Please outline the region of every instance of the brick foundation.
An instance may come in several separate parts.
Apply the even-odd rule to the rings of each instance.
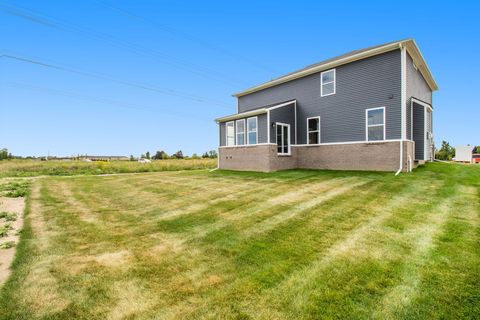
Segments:
[[[397,171],[399,167],[400,145],[399,141],[391,142],[339,144],[311,146],[291,146],[291,156],[282,156],[277,154],[276,145],[271,144],[265,145],[231,147],[219,149],[219,169],[242,170],[268,172],[296,168],[344,170]],[[413,161],[414,143],[409,141],[403,141],[403,147],[404,171],[408,171],[409,155],[412,160],[411,167],[416,167]]]

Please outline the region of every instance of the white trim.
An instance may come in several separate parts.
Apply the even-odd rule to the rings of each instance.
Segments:
[[[283,146],[284,148],[283,142],[284,138],[282,134],[282,144],[281,148],[282,152],[280,154],[278,151],[278,144],[276,140],[277,151],[277,155],[282,156],[287,156],[291,155],[291,137],[290,124],[276,122],[276,133],[275,137],[277,140],[278,132],[277,133],[278,129],[279,126],[283,126],[287,127],[287,131],[288,137],[287,142],[288,140],[288,151],[287,153],[283,153]]]
[[[365,113],[366,135],[365,137],[366,141],[370,142],[374,141],[385,141],[386,139],[386,112],[385,107],[375,107],[377,108],[373,108],[365,109]],[[381,109],[383,110],[383,124],[369,125],[368,122],[368,112],[370,111],[377,110],[378,110]],[[368,131],[369,127],[376,127],[378,126],[383,126],[383,139],[381,140],[372,140],[370,141],[368,135]]]
[[[296,104],[296,100],[292,100],[276,105],[266,108],[266,110],[274,110],[278,108],[279,108],[293,104]]]
[[[427,108],[431,110],[429,111],[433,111],[433,109],[431,105],[416,98],[412,97],[411,100],[414,102]]]
[[[427,125],[427,109],[428,108],[424,107],[424,155],[423,160],[427,160]]]
[[[261,109],[257,109],[245,112],[227,116],[215,119],[215,120],[217,123],[240,119],[240,118],[244,118],[265,113],[267,113],[267,108],[259,108]]]
[[[323,97],[336,94],[336,68],[332,69],[321,72],[320,77],[320,87],[321,97]],[[332,72],[333,70],[333,81],[323,83],[323,74],[325,73]],[[333,83],[333,93],[325,94],[323,94],[323,86],[328,84],[332,83]]]
[[[429,85],[432,91],[438,90],[438,87],[433,77],[423,56],[418,47],[417,43],[412,39],[407,39],[405,40],[399,41],[387,44],[362,52],[346,57],[327,62],[300,70],[270,81],[264,83],[247,89],[237,93],[233,94],[233,96],[238,97],[242,96],[287,82],[293,80],[336,67],[373,56],[395,50],[399,49],[402,44],[406,47],[410,55]]]
[[[246,134],[246,126],[245,119],[240,119],[235,121],[235,145],[241,146],[242,145],[246,145],[246,140],[245,142]],[[238,136],[239,134],[243,134],[244,140],[244,143],[242,144],[238,144]],[[242,132],[238,132],[238,123],[242,123],[243,121],[243,133]]]
[[[406,107],[407,109],[406,100],[406,96],[407,76],[407,72],[406,53],[406,49],[402,47],[401,52],[401,139],[406,139]]]
[[[248,145],[252,145],[254,144],[250,144],[249,139],[249,134],[255,132],[256,136],[255,143],[254,143],[255,145],[258,144],[258,116],[254,116],[256,117],[251,117],[246,119],[247,126],[246,133],[246,139],[247,137],[246,144]],[[255,119],[256,124],[255,126],[255,130],[250,132],[249,119]]]
[[[307,130],[307,138],[306,136],[307,145],[319,145],[321,141],[321,137],[320,116],[316,116],[314,117],[307,117],[306,122],[307,120],[306,132]],[[318,142],[315,144],[310,144],[309,141],[309,133],[310,133],[308,124],[310,119],[318,119]],[[317,132],[315,131],[310,131],[313,132]]]
[[[410,123],[411,121],[410,126],[410,130],[411,132],[410,139],[413,140],[413,100],[415,99],[411,98],[410,101],[410,108],[411,114]]]
[[[270,116],[270,110],[267,110],[267,140],[268,142],[266,143],[271,143],[271,138],[270,140],[271,135],[271,131]]]
[[[231,146],[235,146],[235,125],[234,121],[229,121],[225,123],[225,135],[226,137],[225,142],[225,146],[229,146],[228,143],[228,124],[230,124],[231,122],[233,129],[233,145]]]
[[[258,146],[269,145],[275,145],[276,147],[276,144],[272,143],[258,143],[254,145],[243,145],[225,146],[220,146],[219,148],[225,149],[226,148],[249,148]]]
[[[402,141],[399,139],[390,139],[388,140],[365,141],[357,141],[341,142],[321,143],[317,145],[309,144],[299,144],[291,145],[294,147],[308,147],[308,146],[312,147],[316,146],[333,145],[357,144],[379,144],[393,142],[397,142]],[[412,142],[414,141],[408,140],[404,140],[407,141]]]
[[[295,123],[294,121],[295,127],[295,144],[297,144],[298,127],[297,122],[297,103],[295,99],[294,110],[294,117]]]
[[[401,57],[401,115],[401,140],[399,144],[400,145],[399,156],[399,168],[395,174],[398,175],[403,169],[403,142],[406,138],[406,91],[407,80],[406,57],[406,48],[400,43]]]

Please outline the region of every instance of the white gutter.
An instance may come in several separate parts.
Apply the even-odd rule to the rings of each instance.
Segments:
[[[399,145],[400,145],[400,150],[399,154],[400,154],[399,168],[395,175],[396,176],[402,172],[403,168],[403,142],[406,138],[406,49],[400,42],[401,56],[401,137]]]

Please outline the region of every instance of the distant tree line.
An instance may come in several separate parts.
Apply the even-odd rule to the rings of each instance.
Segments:
[[[160,151],[156,151],[156,153],[152,156],[150,152],[148,150],[145,154],[141,154],[140,158],[147,159],[159,160],[172,159],[190,159],[213,158],[217,158],[218,154],[217,154],[216,150],[211,150],[207,152],[203,153],[200,157],[197,153],[193,153],[191,157],[187,156],[185,156],[181,150],[178,151],[170,155],[161,149]],[[131,154],[130,159],[130,160],[134,161],[135,157]]]
[[[191,157],[185,156],[181,150],[178,151],[170,155],[165,152],[164,150],[158,151],[152,156],[148,150],[145,154],[141,154],[140,158],[147,159],[159,160],[168,159],[189,159],[212,158],[217,158],[217,152],[214,150],[209,151],[204,153],[200,156],[194,152]],[[40,159],[44,160],[48,157],[41,157],[29,156],[25,157],[19,156],[15,156],[8,152],[8,148],[2,148],[0,151],[0,160],[17,159]],[[138,159],[134,156],[130,155],[130,161],[135,161]],[[80,159],[80,155],[76,156],[69,157],[67,158],[74,159]],[[49,156],[48,159],[57,159],[57,157],[53,156]]]

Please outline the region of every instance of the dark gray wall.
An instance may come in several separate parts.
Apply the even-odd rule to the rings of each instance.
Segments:
[[[295,143],[295,112],[294,103],[280,108],[274,109],[270,111],[270,122],[279,122],[287,124],[290,124],[290,143],[293,144]],[[276,127],[272,127],[271,124],[269,127],[271,131],[270,137],[271,143],[276,143]]]
[[[258,119],[257,126],[258,143],[267,143],[268,138],[267,131],[267,115],[265,114],[259,114],[261,115],[257,115]],[[219,123],[220,145],[221,146],[225,146],[226,144],[226,122],[221,122],[223,123]],[[234,122],[236,121],[235,119]]]
[[[268,105],[293,99],[297,99],[297,103],[298,145],[307,143],[306,122],[306,117],[321,116],[321,143],[335,142],[365,141],[365,109],[386,106],[386,139],[400,139],[401,129],[401,66],[400,49],[341,66],[336,68],[336,95],[320,97],[320,73],[315,74],[243,96],[239,98],[239,112],[256,109]]]
[[[425,124],[425,114],[424,106],[414,103],[413,104],[413,139],[415,142],[415,159],[424,159],[424,150],[425,132],[424,128]]]
[[[415,69],[413,65],[413,60],[407,52],[406,67],[407,72],[406,75],[406,85],[407,121],[407,139],[411,139],[412,128],[411,123],[411,98],[413,97],[432,105],[432,92],[430,88],[420,72],[420,71]]]

